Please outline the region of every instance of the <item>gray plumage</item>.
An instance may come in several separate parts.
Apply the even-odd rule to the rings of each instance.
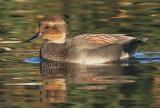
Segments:
[[[57,43],[47,42],[43,44],[41,50],[40,54],[41,58],[42,58],[55,61],[62,61],[75,63],[88,64],[103,63],[112,61],[116,61],[118,60],[127,58],[132,56],[132,55],[135,51],[137,48],[138,44],[142,42],[142,41],[136,38],[122,35],[123,34],[113,34],[109,35],[103,34],[83,34],[85,35],[80,35],[73,38],[67,39],[65,43]]]

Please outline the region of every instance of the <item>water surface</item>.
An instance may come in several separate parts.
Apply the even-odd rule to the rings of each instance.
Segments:
[[[4,0],[0,2],[0,16],[1,14],[0,23],[0,108],[45,108],[76,107],[94,108],[98,107],[103,108],[103,107],[112,108],[153,108],[151,107],[158,108],[160,105],[160,69],[159,65],[160,59],[159,53],[160,49],[159,37],[160,31],[159,29],[160,25],[160,16],[159,12],[160,2],[159,0],[151,0],[149,1],[143,0],[87,0],[83,1],[63,0]],[[148,41],[138,49],[138,51],[135,55],[136,60],[127,61],[120,63],[113,64],[93,65],[87,66],[75,64],[62,64],[46,61],[39,63],[39,59],[34,60],[39,54],[39,50],[42,40],[35,41],[29,44],[25,43],[20,43],[35,33],[39,18],[45,15],[49,15],[52,14],[58,14],[71,16],[67,18],[70,26],[70,37],[84,33],[114,33],[123,34],[125,33],[132,36],[143,38],[143,37],[148,38]],[[31,60],[29,61],[23,62],[26,60]]]

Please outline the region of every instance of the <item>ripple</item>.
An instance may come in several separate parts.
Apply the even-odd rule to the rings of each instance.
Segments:
[[[35,10],[17,10],[15,11],[10,11],[8,12],[15,13],[32,13],[37,11]]]
[[[32,2],[34,1],[28,0],[14,0],[15,2],[20,3]]]
[[[136,52],[133,56],[135,59],[141,63],[151,63],[155,62],[160,63],[160,52]]]
[[[87,85],[89,86],[79,87],[76,89],[83,90],[103,90],[107,89],[107,86],[97,85]]]
[[[21,43],[23,41],[1,41],[0,43],[8,43],[6,44],[11,43]]]
[[[14,85],[12,86],[23,86],[36,85],[43,85],[43,83],[41,82],[31,82],[29,83],[4,83],[4,85],[10,86]]]

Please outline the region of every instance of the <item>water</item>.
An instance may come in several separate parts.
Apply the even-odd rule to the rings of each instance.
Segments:
[[[134,59],[134,61],[135,61],[141,63],[141,64],[146,63],[155,63],[153,62],[159,63],[160,61],[160,52],[138,52],[134,53],[134,54],[132,58]],[[24,61],[24,62],[29,63],[38,63],[36,64],[41,63],[41,59],[39,57],[35,57],[33,58],[26,58]],[[133,62],[133,60],[131,60],[125,59],[127,60],[121,60],[123,64],[125,62],[128,63],[132,63]]]
[[[49,0],[6,0],[4,1],[0,1],[0,16],[1,14],[0,23],[0,108],[43,108],[78,107],[92,108],[97,107],[101,108],[105,107],[110,108],[131,108],[129,107],[138,108],[158,108],[160,105],[160,69],[159,65],[160,59],[160,49],[159,36],[160,32],[159,28],[160,18],[159,9],[160,11],[160,0],[152,0],[148,1],[144,0],[87,0],[83,1]],[[87,66],[75,64],[61,64],[52,62],[44,61],[40,63],[40,59],[38,58],[39,50],[42,40],[35,41],[31,43],[20,43],[35,33],[38,20],[42,15],[57,14],[71,16],[67,18],[70,26],[70,37],[84,33],[116,33],[121,34],[125,33],[134,36],[142,38],[148,38],[147,42],[138,49],[134,56],[136,59],[124,61],[122,63],[94,65]]]

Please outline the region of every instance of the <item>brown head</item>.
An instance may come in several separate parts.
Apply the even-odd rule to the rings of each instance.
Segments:
[[[47,16],[49,17],[44,17],[39,23],[38,32],[33,36],[26,41],[27,42],[29,42],[37,38],[43,38],[47,40],[48,41],[56,43],[64,43],[65,41],[66,36],[68,33],[68,29],[67,24],[62,16]]]

